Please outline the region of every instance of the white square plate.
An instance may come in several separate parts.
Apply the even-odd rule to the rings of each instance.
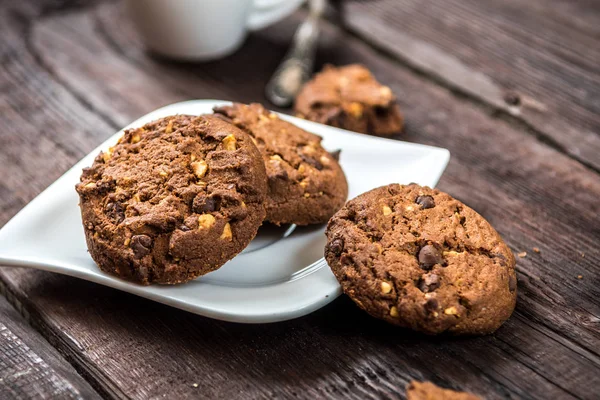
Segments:
[[[26,206],[0,230],[0,264],[35,268],[68,275],[92,281],[198,314],[227,321],[250,323],[262,323],[286,320],[305,315],[329,303],[341,293],[338,283],[322,258],[325,242],[324,225],[304,228],[265,226],[247,249],[218,270],[185,284],[173,286],[141,286],[107,275],[99,270],[87,252],[75,185],[79,180],[82,168],[91,165],[95,156],[102,150],[114,144],[121,135],[121,130],[84,158]],[[390,183],[405,183],[414,182],[432,187],[437,183],[449,160],[449,152],[444,149],[363,135],[287,116],[281,117],[323,137],[323,146],[330,151],[342,149],[340,161],[349,182],[349,197],[352,198],[370,189]],[[169,105],[147,114],[125,128],[136,127],[165,116],[176,114],[198,115],[212,112],[212,108],[227,102],[212,100],[196,100]]]

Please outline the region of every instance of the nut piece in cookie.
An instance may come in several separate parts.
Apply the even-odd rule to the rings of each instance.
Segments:
[[[174,284],[188,281],[218,268],[245,248],[254,237],[265,216],[264,203],[267,192],[267,179],[263,159],[250,137],[238,128],[214,116],[199,117],[178,115],[151,122],[140,128],[127,130],[116,145],[98,156],[91,167],[85,169],[77,186],[88,249],[99,268],[108,273],[143,284]]]
[[[327,66],[302,88],[295,102],[295,112],[299,117],[325,124],[358,132],[382,136],[389,136],[401,132],[403,125],[403,119],[395,97],[389,87],[381,85],[363,65],[354,64],[341,67]]]
[[[267,214],[266,220],[275,224],[290,223],[301,225],[324,223],[346,202],[348,191],[347,181],[337,160],[322,147],[320,143],[322,138],[279,118],[259,104],[246,105],[235,103],[230,106],[215,107],[215,113],[243,130],[253,138],[263,157],[267,172],[269,192],[265,206]]]
[[[466,392],[459,392],[448,389],[441,388],[430,382],[424,382],[412,381],[407,387],[406,396],[408,400],[482,400],[479,396]]]
[[[325,257],[345,293],[358,305],[373,316],[397,325],[430,334],[450,333],[457,334],[484,334],[493,332],[510,316],[515,306],[517,289],[514,258],[511,251],[485,219],[470,208],[443,192],[414,184],[404,185],[393,184],[369,191],[348,202],[329,221],[326,233],[328,241],[325,250]]]

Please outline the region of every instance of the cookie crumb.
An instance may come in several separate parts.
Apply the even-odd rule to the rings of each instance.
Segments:
[[[582,275],[578,275],[577,278],[577,279],[582,280],[583,278],[583,276]]]
[[[474,394],[466,392],[460,392],[439,387],[430,382],[425,382],[411,381],[406,390],[406,396],[407,400],[426,400],[435,399],[458,400],[482,400],[480,397]]]
[[[523,252],[518,253],[518,257],[521,258],[525,258],[527,256],[527,252],[523,251]]]
[[[583,258],[585,257],[585,253],[582,252],[581,255],[582,259]]]
[[[199,387],[198,383],[194,383],[191,385],[195,388],[198,388]]]
[[[540,249],[537,247],[533,247],[533,248],[532,250],[536,253],[540,253]]]

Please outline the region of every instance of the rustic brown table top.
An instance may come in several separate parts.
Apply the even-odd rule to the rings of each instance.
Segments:
[[[0,394],[0,398],[357,398],[403,398],[405,385],[412,379],[429,380],[443,386],[472,391],[487,398],[594,399],[600,392],[600,22],[600,4],[584,0],[372,0],[345,1],[325,24],[318,64],[362,62],[397,93],[408,124],[403,140],[449,148],[453,157],[438,186],[463,201],[491,221],[515,253],[528,253],[517,261],[519,291],[517,309],[509,321],[493,335],[469,338],[429,338],[389,326],[367,316],[344,296],[309,316],[288,322],[266,325],[241,325],[207,319],[77,279],[22,268],[0,268]],[[7,0],[0,2],[0,226],[77,161],[119,128],[155,108],[184,99],[211,98],[264,102],[263,86],[283,55],[303,12],[249,37],[244,48],[227,59],[202,65],[161,61],[144,53],[117,1]]]

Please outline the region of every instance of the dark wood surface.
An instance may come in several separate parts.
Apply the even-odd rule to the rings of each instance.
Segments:
[[[100,399],[100,397],[91,387],[59,353],[38,333],[32,330],[24,318],[8,302],[4,297],[0,297],[0,355],[0,398],[28,399],[32,398],[89,399]]]
[[[600,72],[599,19],[600,5],[597,1],[565,0],[518,0],[496,1],[460,0],[381,0],[369,2],[345,2],[343,9],[347,28],[442,84],[489,106],[497,116],[509,117],[550,145],[596,170],[600,170],[600,137],[598,133],[600,122]],[[520,104],[514,107],[515,97]]]
[[[109,398],[402,398],[408,380],[425,379],[447,387],[472,391],[488,398],[594,399],[600,391],[600,180],[598,98],[598,62],[600,11],[594,2],[539,1],[483,2],[421,2],[381,0],[348,2],[342,6],[343,21],[325,22],[318,63],[364,63],[399,95],[408,130],[400,139],[449,148],[453,157],[438,186],[473,207],[494,225],[515,253],[528,252],[526,258],[518,258],[519,297],[515,315],[494,335],[471,338],[430,338],[400,330],[369,318],[344,297],[311,315],[292,321],[267,325],[242,325],[210,320],[77,279],[19,268],[0,268],[0,280],[9,299],[29,321],[31,333],[20,338],[42,334],[101,396]],[[175,63],[149,56],[142,49],[117,2],[35,1],[0,2],[0,169],[0,225],[84,155],[126,123],[162,105],[185,99],[212,98],[264,102],[263,85],[280,60],[303,13],[251,36],[242,50],[225,60],[204,64]],[[506,89],[528,98],[518,112],[502,102]],[[25,343],[51,368],[60,361],[44,352],[42,342]],[[511,55],[537,67],[537,71],[515,68],[507,74]],[[71,375],[61,374],[76,389],[92,397]],[[0,352],[0,366],[14,361],[10,355]],[[0,322],[16,312],[1,307]]]

